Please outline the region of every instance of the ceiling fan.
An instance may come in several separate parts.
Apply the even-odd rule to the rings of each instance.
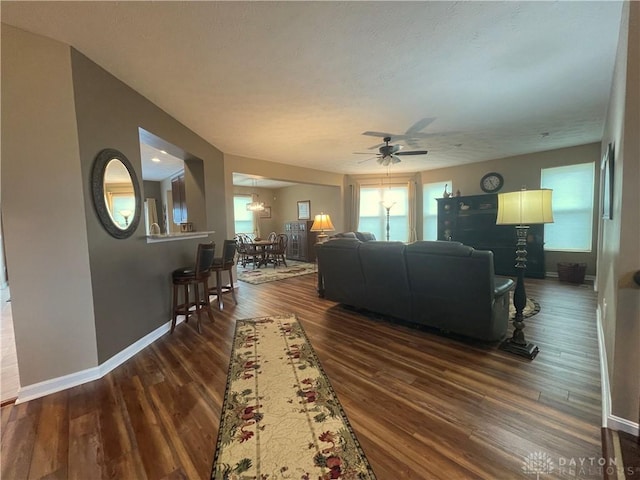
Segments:
[[[406,155],[425,155],[429,152],[427,150],[401,151],[402,147],[401,145],[390,145],[391,137],[388,136],[383,139],[385,143],[379,147],[379,152],[376,156],[358,163],[363,163],[376,157],[378,163],[383,166],[387,166],[401,162],[401,159],[397,156]]]
[[[418,147],[418,140],[438,135],[433,133],[426,133],[421,131],[437,119],[434,116],[429,118],[423,118],[414,123],[411,127],[408,128],[404,134],[395,134],[387,132],[371,131],[363,132],[363,135],[378,137],[382,138],[389,137],[394,141],[403,141],[410,147]],[[381,143],[369,148],[374,149],[384,145]]]

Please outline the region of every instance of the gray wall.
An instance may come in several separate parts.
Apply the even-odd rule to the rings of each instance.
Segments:
[[[279,218],[280,222],[279,227],[281,231],[287,221],[298,221],[297,201],[310,200],[310,220],[313,220],[315,215],[322,213],[329,214],[336,231],[344,231],[343,220],[343,210],[340,186],[301,185],[279,189],[278,193],[279,205]]]
[[[592,252],[557,252],[549,251],[545,252],[546,272],[557,272],[557,262],[583,262],[587,264],[587,274],[595,276],[597,253],[597,229],[599,217],[599,206],[598,190],[600,169],[600,143],[590,144],[523,155],[454,167],[426,171],[422,172],[422,184],[449,180],[453,180],[453,186],[449,184],[449,191],[454,192],[459,189],[463,195],[484,194],[480,187],[480,180],[485,173],[496,171],[503,175],[505,182],[502,192],[516,191],[524,186],[528,189],[535,189],[540,188],[540,177],[541,169],[573,164],[595,162],[596,166],[596,178],[593,190],[594,204],[592,243]],[[418,228],[419,236],[422,230],[421,215],[418,215],[420,224]]]
[[[98,366],[87,227],[87,211],[93,215],[93,207],[83,199],[88,178],[80,168],[81,158],[79,150],[74,105],[69,46],[2,24],[1,40],[2,80],[2,145],[2,212],[7,265],[9,270],[13,317],[21,386],[30,385]]]
[[[601,149],[605,152],[609,142],[615,143],[615,153],[613,219],[601,221],[601,244],[597,278],[598,292],[598,307],[602,322],[611,395],[611,414],[638,424],[640,415],[640,289],[632,280],[633,272],[640,270],[640,63],[640,2],[626,2],[623,7],[622,24],[606,124]]]
[[[211,238],[221,244],[226,235],[223,159],[221,153],[151,103],[69,46],[3,24],[2,33],[2,180],[4,234],[12,295],[12,306],[21,383],[23,387],[96,367],[168,321],[170,317],[170,271],[194,261],[197,239],[147,245],[143,221],[131,239],[119,240],[110,237],[98,221],[91,198],[90,176],[93,160],[99,151],[108,147],[122,151],[132,163],[139,180],[142,180],[138,127],[142,126],[204,161],[200,170],[203,178],[194,183],[206,199],[198,214],[206,230],[216,230]]]
[[[192,187],[201,190],[206,187],[206,212],[193,211],[198,230],[216,230],[212,238],[221,246],[226,234],[222,153],[217,150],[153,104],[80,53],[72,49],[71,53],[80,156],[80,165],[83,181],[89,255],[91,271],[98,359],[102,363],[170,319],[170,272],[174,269],[193,262],[198,240],[186,240],[150,244],[146,243],[143,221],[130,239],[118,240],[109,236],[99,222],[92,205],[89,179],[93,160],[100,150],[107,147],[118,149],[126,155],[133,165],[139,179],[142,179],[138,127],[141,127],[203,160],[203,181],[192,181]],[[206,219],[206,225],[200,225],[201,219]]]

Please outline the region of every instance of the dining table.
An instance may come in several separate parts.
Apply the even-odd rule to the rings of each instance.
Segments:
[[[273,241],[264,239],[266,240],[254,240],[251,245],[255,247],[257,255],[261,258],[255,267],[259,268],[263,265],[267,265],[269,259],[268,256],[269,251],[277,246],[277,241]]]

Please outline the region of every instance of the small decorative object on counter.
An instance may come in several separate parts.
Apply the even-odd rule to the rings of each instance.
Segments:
[[[193,224],[192,222],[184,222],[180,223],[180,231],[183,233],[193,232],[194,231]]]
[[[155,223],[155,222],[150,225],[149,232],[150,235],[159,235],[161,232],[158,223]]]
[[[447,198],[451,197],[451,193],[447,191],[448,184],[445,184],[445,187],[443,193],[443,198]]]
[[[456,192],[455,196],[458,197],[462,196],[461,195],[461,191],[458,189]]]

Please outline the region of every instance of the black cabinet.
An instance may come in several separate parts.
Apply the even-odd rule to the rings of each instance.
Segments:
[[[317,241],[317,232],[309,231],[314,221],[297,221],[285,223],[285,232],[288,237],[287,253],[286,258],[289,259],[310,262],[315,261],[315,244]]]
[[[487,194],[485,195],[463,196],[437,199],[438,203],[438,240],[449,240],[458,241],[480,250],[491,250],[494,254],[494,266],[496,275],[517,276],[515,265],[516,235],[515,225],[496,225],[498,198],[497,194]],[[544,253],[544,225],[530,225],[527,240],[527,267],[525,271],[526,276],[534,278],[544,278],[545,274]]]

